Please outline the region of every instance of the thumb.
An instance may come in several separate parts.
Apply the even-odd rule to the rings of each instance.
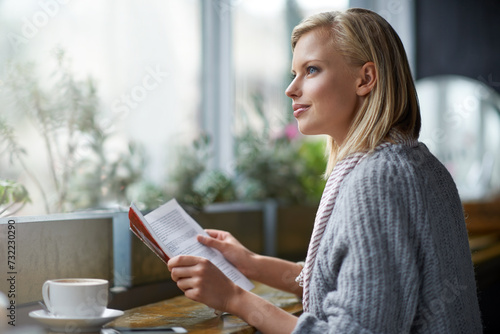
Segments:
[[[206,246],[214,248],[220,251],[224,248],[224,243],[218,239],[207,236],[202,235],[198,235],[197,238],[198,241]]]

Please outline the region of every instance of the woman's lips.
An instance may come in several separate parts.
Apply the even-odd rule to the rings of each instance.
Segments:
[[[309,109],[310,105],[300,104],[294,104],[292,105],[294,112],[293,114],[295,118],[299,117],[300,115],[308,109]]]

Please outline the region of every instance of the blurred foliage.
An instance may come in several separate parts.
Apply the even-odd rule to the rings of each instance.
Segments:
[[[17,183],[11,180],[0,180],[0,217],[13,215],[24,207],[30,200],[28,193],[26,189],[23,185]]]
[[[118,152],[107,147],[112,134],[110,125],[115,121],[103,109],[98,98],[97,89],[92,79],[78,80],[71,70],[70,62],[62,49],[56,49],[54,53],[56,65],[48,80],[41,81],[36,74],[34,63],[10,63],[5,84],[5,95],[9,103],[9,112],[22,116],[31,122],[42,140],[49,172],[49,179],[42,182],[34,171],[38,166],[29,165],[25,149],[20,146],[16,140],[14,128],[4,119],[0,119],[0,139],[4,147],[0,153],[8,153],[11,164],[18,164],[36,189],[40,192],[47,213],[54,212],[67,212],[81,209],[105,207],[111,203],[128,204],[126,197],[126,188],[140,179],[146,162],[140,147],[130,142],[126,151]]]
[[[274,140],[261,136],[255,131],[248,131],[238,138],[236,145],[236,172],[239,177],[239,192],[242,198],[253,200],[262,200],[268,198],[276,199],[282,202],[293,203],[299,203],[307,200],[303,186],[300,180],[300,176],[306,172],[304,161],[300,160],[298,152],[301,143],[297,142],[292,142],[285,137]]]
[[[206,170],[196,178],[196,180],[193,185],[193,191],[202,199],[201,204],[205,204],[216,202],[224,202],[234,200],[236,197],[233,181],[223,172],[216,170]]]
[[[156,184],[148,181],[141,181],[133,184],[127,188],[127,196],[133,199],[134,203],[140,210],[145,211],[155,209],[166,202],[166,200],[171,199],[165,196],[165,191],[160,187]]]
[[[259,201],[269,199],[274,199],[283,204],[318,205],[324,186],[325,182],[322,176],[326,165],[324,154],[324,142],[315,140],[306,140],[302,138],[295,140],[284,137],[269,140],[265,140],[256,133],[247,132],[236,140],[235,172],[232,177],[222,171],[207,169],[207,162],[211,158],[210,151],[210,141],[208,137],[204,136],[194,142],[192,146],[183,148],[177,159],[177,167],[170,180],[172,188],[164,198],[174,197],[181,203],[200,208],[208,204],[216,202],[239,201]],[[141,200],[145,207],[152,209],[156,207],[157,201],[150,206]]]
[[[0,210],[14,203],[19,208],[30,201],[26,188],[38,190],[43,201],[47,212],[66,212],[84,209],[106,208],[117,204],[128,205],[132,198],[141,210],[154,209],[174,196],[179,202],[199,208],[214,202],[275,200],[284,204],[310,204],[315,205],[319,202],[325,181],[322,177],[325,167],[324,142],[304,138],[298,132],[296,122],[278,124],[276,117],[272,121],[266,110],[262,94],[252,94],[253,106],[241,113],[243,128],[238,130],[235,139],[235,160],[230,168],[231,176],[226,171],[209,168],[213,153],[211,138],[203,134],[188,147],[179,147],[173,168],[164,186],[151,183],[142,177],[147,164],[143,148],[134,143],[127,143],[119,150],[110,147],[110,140],[114,134],[111,126],[115,120],[101,107],[95,83],[91,79],[79,80],[71,70],[70,63],[63,51],[55,52],[56,67],[49,79],[41,84],[37,78],[34,64],[11,64],[4,90],[9,99],[9,111],[30,121],[41,139],[48,164],[42,168],[49,170],[49,177],[41,180],[39,174],[34,172],[41,167],[30,165],[26,149],[17,140],[15,128],[4,118],[0,117],[0,155],[8,155],[10,163],[21,167],[29,187],[0,179],[2,186],[0,192],[4,197],[0,203]]]
[[[175,195],[179,201],[193,205],[198,207],[203,206],[205,202],[201,194],[197,193],[194,188],[195,180],[206,171],[206,164],[211,155],[210,150],[209,140],[208,136],[202,136],[192,143],[192,149],[181,148],[178,152],[178,156],[177,163],[172,172],[169,181],[170,185],[169,192]]]
[[[68,197],[68,202],[72,204],[75,209],[87,209],[106,208],[111,207],[117,204],[127,206],[130,204],[130,200],[127,189],[137,183],[141,182],[143,171],[146,165],[146,161],[141,147],[134,143],[129,143],[127,151],[119,153],[117,157],[113,159],[103,152],[103,146],[98,146],[85,157],[80,160],[73,176],[70,181],[69,186],[71,192]]]
[[[272,198],[283,204],[295,204],[318,205],[326,181],[322,177],[326,166],[324,142],[316,139],[307,139],[299,134],[295,121],[282,127],[278,132],[274,133],[258,96],[254,100],[254,112],[260,126],[253,128],[247,125],[235,139],[235,149],[234,174],[230,175],[220,170],[208,168],[208,163],[213,157],[210,137],[203,135],[194,141],[191,146],[180,148],[177,159],[177,165],[168,183],[172,186],[165,198],[175,197],[179,202],[199,208],[214,202],[241,201],[260,201]],[[150,206],[141,200],[145,207],[152,209],[156,206]]]
[[[303,162],[303,170],[298,176],[308,202],[319,203],[326,181],[323,177],[326,169],[325,146],[325,141],[312,140],[310,141],[304,141],[297,150],[298,159]]]
[[[211,203],[221,201],[230,201],[235,199],[234,189],[231,178],[223,172],[218,170],[209,170],[207,165],[213,154],[211,148],[211,141],[208,135],[202,135],[192,143],[190,148],[183,147],[179,149],[177,163],[168,181],[170,187],[167,192],[169,197],[175,197],[181,202],[199,208]]]
[[[290,120],[291,112],[285,114],[282,119],[268,112],[264,100],[264,92],[255,91],[251,94],[252,106],[240,111],[239,116],[242,126],[236,137],[235,148],[235,179],[234,183],[238,200],[257,200],[274,199],[283,204],[318,204],[325,182],[322,177],[326,166],[325,156],[324,141],[317,138],[306,138],[299,133],[295,119]]]

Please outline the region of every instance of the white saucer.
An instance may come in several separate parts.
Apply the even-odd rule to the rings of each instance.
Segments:
[[[95,332],[100,330],[103,325],[123,315],[124,313],[122,310],[106,309],[101,317],[78,318],[64,317],[59,317],[49,313],[44,310],[30,311],[29,316],[48,326],[52,331],[61,332],[74,332],[77,328],[79,332]]]

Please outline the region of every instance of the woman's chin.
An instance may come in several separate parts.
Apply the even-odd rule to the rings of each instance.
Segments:
[[[301,123],[299,119],[298,123],[297,127],[298,127],[299,132],[304,135],[308,135],[310,134],[308,130],[307,126],[306,126],[302,123]]]
[[[303,135],[318,135],[322,134],[317,132],[319,131],[314,131],[314,129],[312,129],[306,125],[304,124],[301,125],[300,120],[298,123],[298,128],[299,132]]]

